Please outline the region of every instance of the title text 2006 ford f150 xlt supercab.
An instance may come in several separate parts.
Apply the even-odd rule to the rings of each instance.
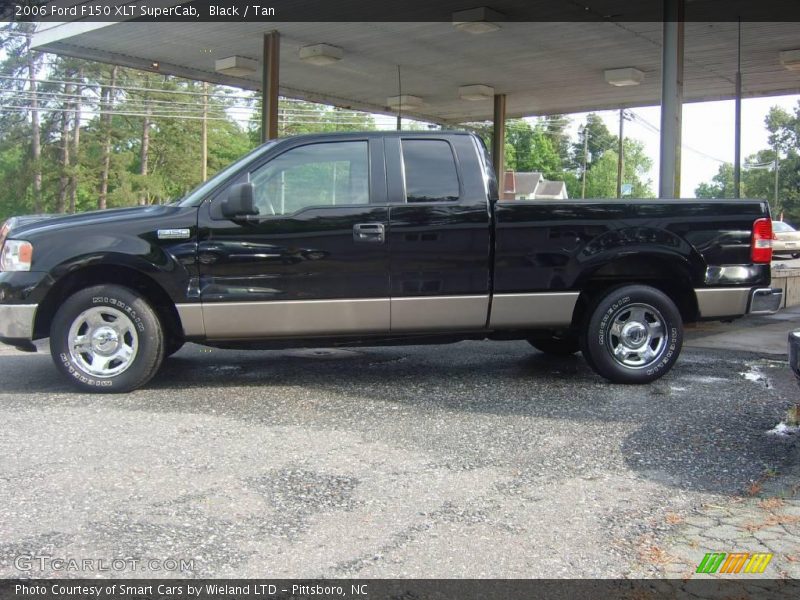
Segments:
[[[147,383],[165,358],[188,340],[223,348],[441,342],[469,339],[525,339],[544,353],[568,354],[581,350],[593,370],[613,382],[646,384],[673,367],[681,349],[684,323],[778,310],[782,292],[770,288],[771,220],[766,201],[607,200],[499,201],[497,182],[481,140],[472,134],[451,132],[304,135],[267,143],[210,179],[177,203],[44,218],[11,219],[3,226],[0,283],[0,341],[25,349],[34,349],[32,341],[49,336],[54,363],[76,386],[89,391],[128,391]]]

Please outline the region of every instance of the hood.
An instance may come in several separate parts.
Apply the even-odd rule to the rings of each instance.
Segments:
[[[126,221],[146,217],[157,217],[174,211],[175,207],[171,205],[153,205],[91,211],[67,215],[57,214],[26,215],[9,218],[6,222],[8,226],[8,234],[13,237],[22,236],[26,234],[43,232],[87,225]]]

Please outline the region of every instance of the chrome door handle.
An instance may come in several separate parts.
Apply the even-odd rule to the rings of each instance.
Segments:
[[[374,243],[384,243],[385,239],[385,226],[381,223],[362,223],[353,226],[353,237],[355,242]]]

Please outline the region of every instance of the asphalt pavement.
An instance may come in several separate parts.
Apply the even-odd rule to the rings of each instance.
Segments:
[[[60,378],[46,353],[26,354],[4,349],[0,360],[0,578],[26,575],[72,577],[88,574],[21,562],[18,557],[186,559],[191,565],[182,572],[148,570],[147,564],[99,573],[103,576],[280,577],[575,577],[664,576],[670,573],[662,555],[689,520],[711,506],[736,507],[769,480],[780,488],[798,464],[797,438],[768,434],[799,397],[783,355],[704,347],[702,340],[720,331],[689,331],[687,347],[672,373],[648,386],[612,386],[592,373],[580,356],[557,360],[537,352],[523,342],[465,342],[449,345],[334,350],[220,351],[189,345],[171,358],[147,388],[125,395],[88,395],[75,392]],[[773,577],[795,568],[791,553],[781,553],[766,572]],[[683,544],[687,564],[702,560],[703,548]],[[799,316],[783,321],[784,328],[800,327]]]

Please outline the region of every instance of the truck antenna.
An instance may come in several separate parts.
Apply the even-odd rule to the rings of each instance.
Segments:
[[[401,72],[401,68],[399,64],[397,65],[398,83],[398,110],[396,128],[399,132],[402,128],[402,95]]]

